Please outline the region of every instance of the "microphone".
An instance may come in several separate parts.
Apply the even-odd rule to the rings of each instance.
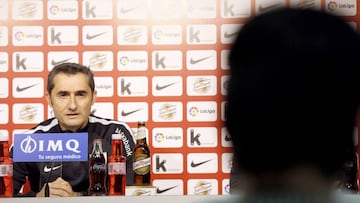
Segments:
[[[51,164],[51,168],[48,176],[47,177],[46,184],[45,182],[45,186],[44,190],[45,188],[44,195],[45,197],[49,197],[50,195],[50,190],[49,185],[48,181],[49,183],[49,178],[51,177],[53,169],[54,163],[53,161]]]
[[[46,183],[45,184],[45,195],[44,193],[45,197],[49,197],[49,191],[50,193],[49,188],[48,182]]]

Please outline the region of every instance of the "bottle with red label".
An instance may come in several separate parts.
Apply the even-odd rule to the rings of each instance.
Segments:
[[[126,177],[126,158],[127,157],[123,156],[122,149],[122,145],[121,134],[112,134],[112,153],[108,160],[108,168],[109,186],[109,190],[108,194],[112,196],[121,196],[125,195]]]
[[[134,148],[133,159],[134,181],[134,185],[140,186],[149,185],[150,185],[150,167],[151,163],[150,156],[150,150],[147,144],[146,137],[146,132],[147,130],[145,126],[145,122],[143,121],[138,121],[138,126],[136,138],[136,144]]]
[[[107,177],[107,168],[105,156],[103,152],[102,145],[102,140],[100,139],[94,139],[92,153],[90,154],[89,179],[90,182],[89,193],[90,196],[102,196],[107,195],[106,179]]]
[[[9,144],[8,139],[9,141],[9,136],[6,134],[0,134],[0,197],[12,197],[13,195],[13,184],[12,180],[13,172],[13,162],[11,158],[9,156]]]

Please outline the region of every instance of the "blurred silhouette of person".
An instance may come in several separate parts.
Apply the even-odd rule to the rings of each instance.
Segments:
[[[230,75],[226,126],[232,138],[234,155],[233,162],[233,173],[230,179],[231,194],[240,194],[241,202],[344,202],[345,195],[335,192],[334,180],[344,164],[347,149],[355,150],[353,136],[360,99],[360,38],[355,29],[339,17],[321,11],[304,9],[282,8],[255,16],[245,23],[234,42],[229,55]]]

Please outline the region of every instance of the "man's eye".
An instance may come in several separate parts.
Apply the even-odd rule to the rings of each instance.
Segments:
[[[86,96],[88,94],[85,92],[79,92],[75,95],[82,97]]]
[[[68,96],[68,95],[64,93],[62,94],[63,93],[59,94],[59,97],[64,98]]]

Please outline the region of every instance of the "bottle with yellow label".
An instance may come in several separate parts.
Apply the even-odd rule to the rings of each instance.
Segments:
[[[151,163],[150,150],[147,144],[146,137],[146,132],[147,130],[145,126],[145,122],[143,121],[139,121],[138,124],[136,139],[136,144],[134,148],[133,158],[134,180],[134,185],[139,186],[150,185],[150,179],[151,173],[150,167],[151,169]]]

